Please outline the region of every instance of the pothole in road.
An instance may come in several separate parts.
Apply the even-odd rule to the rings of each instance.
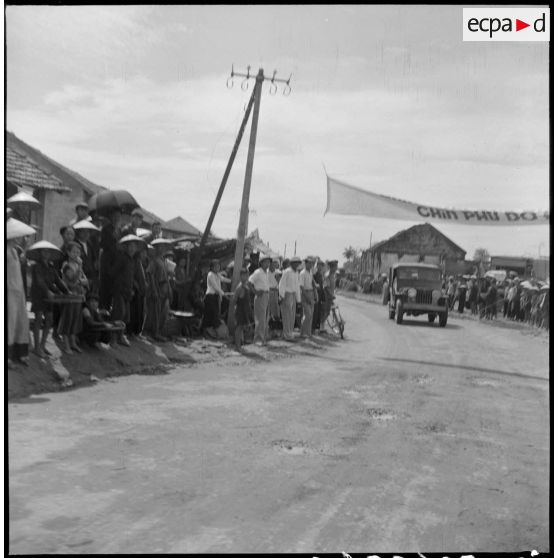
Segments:
[[[445,433],[447,430],[447,425],[443,423],[434,421],[433,422],[425,423],[418,426],[418,429],[424,433],[434,433],[432,434],[441,433]]]
[[[393,411],[388,409],[378,408],[366,408],[366,414],[374,420],[383,422],[384,421],[389,421],[394,420],[399,416]]]
[[[480,387],[492,387],[497,388],[500,384],[496,381],[490,380],[480,377],[469,377],[468,379],[472,385]]]
[[[433,382],[433,378],[431,376],[425,375],[418,375],[420,376],[415,376],[412,381],[420,385],[425,385],[430,384]]]
[[[272,446],[279,451],[293,455],[301,455],[309,453],[316,453],[306,442],[300,441],[278,440],[272,441]]]

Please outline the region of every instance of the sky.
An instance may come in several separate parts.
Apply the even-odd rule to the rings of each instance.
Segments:
[[[263,87],[250,200],[249,232],[257,227],[262,239],[280,254],[309,254],[341,259],[344,247],[365,248],[417,223],[357,216],[326,215],[326,168],[329,175],[367,190],[437,207],[503,210],[549,209],[549,44],[541,42],[462,42],[462,6],[293,5],[283,6],[6,6],[7,128],[30,145],[102,186],[129,190],[141,205],[167,220],[180,215],[203,231],[220,183],[253,85],[243,91],[239,77],[230,90],[225,84],[233,63],[236,71],[264,69],[265,74],[285,78],[292,74],[292,94],[271,96],[268,83]],[[481,227],[446,225],[437,227],[471,256],[481,246],[494,255],[538,256],[550,254],[550,227]],[[212,229],[223,238],[236,238],[248,145],[247,128]]]

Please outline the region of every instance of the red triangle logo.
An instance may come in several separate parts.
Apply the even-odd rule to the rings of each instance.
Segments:
[[[516,31],[519,31],[528,27],[530,27],[530,24],[526,23],[525,22],[521,20],[516,18]]]

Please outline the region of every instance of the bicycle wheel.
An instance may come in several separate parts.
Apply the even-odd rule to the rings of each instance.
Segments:
[[[342,334],[343,335],[341,322],[339,320],[337,314],[336,309],[332,309],[331,313],[327,320],[328,325],[333,332],[338,335],[342,338]]]
[[[339,310],[337,308],[336,315],[338,321],[339,333],[339,334],[342,340],[344,337],[344,329],[345,323],[341,315]]]

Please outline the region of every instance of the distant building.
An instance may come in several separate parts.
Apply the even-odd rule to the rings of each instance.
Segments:
[[[177,238],[189,236],[193,239],[201,238],[202,232],[180,216],[178,216],[170,220],[162,223],[162,229],[165,237],[172,238]]]
[[[360,261],[360,274],[377,277],[382,273],[387,273],[392,265],[399,262],[421,262],[441,265],[447,274],[462,273],[465,266],[465,257],[466,251],[452,241],[429,223],[424,223],[409,228],[399,232],[387,240],[382,241],[363,251]]]
[[[545,280],[549,278],[550,272],[550,262],[549,258],[533,258],[525,257],[503,256],[492,256],[490,262],[490,268],[494,270],[503,270],[516,273],[520,277],[534,277],[540,280]]]

